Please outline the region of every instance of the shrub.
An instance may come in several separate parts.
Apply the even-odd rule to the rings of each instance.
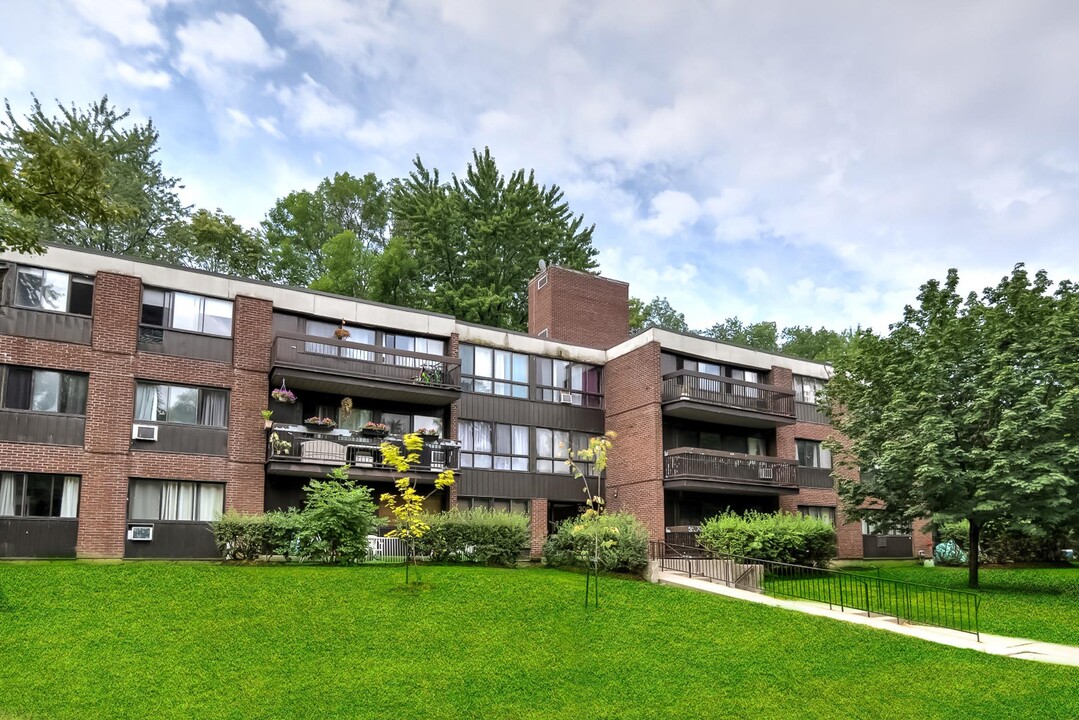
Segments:
[[[773,514],[749,511],[743,517],[729,511],[706,521],[701,527],[700,544],[714,551],[785,563],[826,567],[835,555],[837,545],[835,529],[827,522],[807,516],[782,512]]]
[[[522,548],[527,545],[529,538],[529,525],[528,516],[521,513],[497,512],[481,508],[462,511],[457,510],[424,516],[423,520],[430,528],[416,543],[417,553],[431,554],[431,559],[437,561],[487,563],[510,566],[515,565]]]
[[[302,513],[293,508],[283,511],[273,511],[266,513],[263,517],[263,537],[264,541],[263,552],[267,554],[283,556],[287,561],[297,554],[299,540],[298,536],[302,527],[303,517]]]
[[[352,563],[364,561],[369,553],[367,536],[377,528],[376,508],[371,498],[371,490],[347,479],[347,467],[335,469],[330,475],[331,479],[327,481],[311,480],[304,489],[307,496],[307,503],[300,516],[300,526],[297,536],[299,554],[315,561],[331,563]]]
[[[995,521],[986,524],[980,531],[979,554],[981,561],[991,563],[1024,562],[1048,562],[1059,560],[1067,539],[1065,532],[1047,531],[1026,523],[1008,523],[1004,521]],[[937,531],[942,542],[952,541],[965,550],[969,551],[969,524],[967,520],[939,524]]]
[[[266,521],[264,515],[244,513],[229,509],[210,524],[217,548],[224,559],[246,561],[255,559],[262,554],[265,542]]]
[[[636,517],[628,513],[605,513],[599,517],[601,522],[614,529],[612,535],[618,539],[612,544],[600,548],[600,568],[607,571],[641,574],[648,562],[648,532]],[[554,534],[549,537],[543,548],[543,559],[546,564],[553,567],[568,566],[586,567],[585,557],[592,551],[591,538],[574,533],[574,529],[584,521],[580,518],[571,518],[561,522]]]

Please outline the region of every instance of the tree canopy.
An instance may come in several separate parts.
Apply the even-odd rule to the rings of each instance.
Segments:
[[[699,333],[718,340],[736,343],[770,352],[775,352],[779,350],[778,337],[776,323],[767,321],[745,324],[738,317],[727,318],[724,322],[715,324],[710,328]]]
[[[630,328],[632,332],[638,332],[649,326],[655,326],[677,332],[688,332],[689,329],[683,314],[672,307],[666,297],[656,297],[647,304],[635,297],[630,299],[629,306]]]
[[[849,514],[855,518],[872,515],[888,525],[908,525],[916,518],[931,518],[936,522],[967,519],[970,526],[970,548],[977,548],[980,531],[986,524],[1028,521],[1047,531],[1079,522],[1079,305],[1079,288],[1065,280],[1054,289],[1044,270],[1031,277],[1021,264],[996,286],[963,299],[957,292],[958,272],[950,271],[945,282],[931,281],[922,286],[917,307],[909,306],[887,336],[858,330],[834,363],[835,374],[825,392],[834,427],[850,440],[848,463],[866,469],[860,482],[840,481],[840,491]],[[971,551],[969,584],[977,588],[978,552]]]

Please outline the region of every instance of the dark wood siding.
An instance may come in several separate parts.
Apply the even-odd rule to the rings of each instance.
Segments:
[[[189,425],[158,423],[138,423],[142,424],[157,424],[159,428],[157,441],[132,440],[131,447],[134,451],[162,452],[224,456],[228,455],[228,429]]]
[[[144,326],[140,326],[139,333],[138,349],[143,352],[207,360],[224,363],[232,363],[232,339],[217,336]]]
[[[817,404],[801,402],[795,402],[795,409],[796,421],[801,422],[824,424],[830,424],[829,419],[818,409]]]
[[[604,411],[599,409],[591,409],[570,405],[509,398],[491,395],[472,393],[464,393],[461,398],[459,406],[459,415],[461,419],[478,420],[584,432],[602,433],[604,429]]]
[[[85,417],[69,415],[0,409],[0,441],[34,443],[71,446],[80,446],[84,445],[85,426],[86,422]]]
[[[863,534],[863,558],[909,558],[914,556],[912,537],[899,535],[894,536],[886,535]]]
[[[54,312],[40,311],[9,306],[0,308],[0,334],[10,335],[86,345],[91,343],[92,320],[88,317]]]
[[[125,540],[125,558],[211,559],[220,557],[209,524],[201,522],[162,521],[140,522],[129,521],[128,526],[137,525],[153,525],[153,539],[149,541],[135,541]]]
[[[484,497],[526,499],[535,497],[567,501],[584,501],[583,483],[571,476],[562,475],[469,469],[459,471],[457,478],[457,495],[464,497]],[[593,488],[596,482],[592,478]]]
[[[78,531],[78,520],[65,518],[0,518],[0,557],[9,558],[28,558],[75,557]]]

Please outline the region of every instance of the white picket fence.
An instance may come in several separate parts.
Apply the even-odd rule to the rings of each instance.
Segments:
[[[403,562],[407,556],[407,550],[405,542],[402,539],[393,537],[383,537],[368,535],[368,540],[371,558],[375,560],[381,560],[397,562]]]

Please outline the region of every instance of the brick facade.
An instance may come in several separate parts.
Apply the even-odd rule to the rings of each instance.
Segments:
[[[549,339],[577,345],[607,349],[629,338],[629,287],[626,283],[570,269],[554,266],[531,280],[528,287],[529,299],[529,334],[537,335],[546,330]]]
[[[530,519],[530,558],[537,558],[541,557],[544,544],[547,538],[548,499],[544,498],[531,498],[529,503]]]

